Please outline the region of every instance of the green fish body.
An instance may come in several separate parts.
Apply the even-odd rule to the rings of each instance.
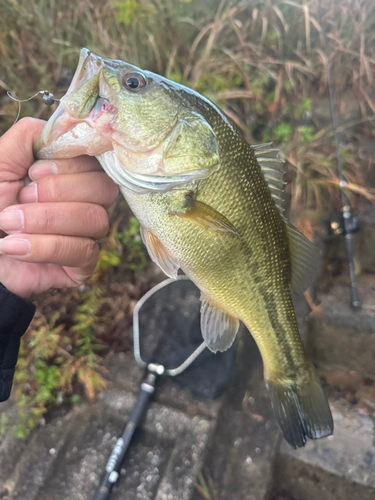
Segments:
[[[201,324],[203,337],[208,347],[215,352],[227,349],[234,341],[240,320],[246,325],[256,341],[263,359],[265,378],[274,411],[286,439],[293,446],[303,446],[308,438],[319,438],[332,434],[333,426],[331,413],[312,364],[306,357],[299,334],[290,290],[301,292],[308,286],[317,264],[317,254],[309,241],[287,222],[282,213],[282,162],[269,144],[250,147],[241,133],[216,106],[200,95],[180,85],[121,62],[102,59],[83,49],[79,66],[69,91],[47,126],[36,146],[39,158],[67,157],[85,153],[96,155],[104,169],[117,183],[141,226],[142,237],[153,260],[171,277],[177,276],[178,269],[182,269],[201,290]],[[72,122],[78,131],[72,136]]]

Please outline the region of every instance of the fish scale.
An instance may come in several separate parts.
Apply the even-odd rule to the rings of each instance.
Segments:
[[[332,433],[333,427],[331,412],[312,364],[306,357],[298,331],[290,290],[301,292],[307,288],[317,264],[317,254],[309,241],[287,222],[282,213],[283,172],[277,154],[269,145],[249,146],[240,131],[214,104],[194,91],[167,79],[123,62],[101,58],[82,48],[80,61],[72,84],[35,145],[36,156],[41,159],[67,158],[79,154],[95,155],[107,173],[118,184],[130,207],[141,224],[141,234],[151,257],[169,276],[175,277],[180,267],[202,291],[201,326],[203,337],[208,347],[215,352],[229,348],[237,333],[239,320],[243,321],[255,339],[262,355],[266,382],[274,412],[286,440],[294,447],[303,446],[308,438],[322,438]],[[126,85],[131,76],[132,88]]]

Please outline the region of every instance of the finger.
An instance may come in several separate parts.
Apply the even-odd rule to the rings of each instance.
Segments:
[[[102,206],[95,204],[74,202],[72,203],[63,202],[61,203],[49,203],[18,205],[11,206],[0,213],[0,229],[10,234],[23,232],[29,234],[55,234],[59,235],[89,237],[95,239],[100,239],[106,236],[109,228],[109,224],[107,212]]]
[[[93,270],[95,267],[99,250],[98,246],[95,241],[89,238],[63,236],[59,235],[32,235],[22,233],[8,236],[0,241],[0,254],[4,254],[21,261],[36,263],[47,263],[70,267],[81,268],[87,270]]]
[[[102,169],[95,157],[85,156],[80,156],[76,158],[56,160],[52,161],[48,160],[41,160],[34,163],[30,168],[28,174],[31,179],[35,181],[47,176],[57,174],[71,174],[88,172],[93,171],[102,171]]]
[[[107,208],[111,206],[115,200],[118,194],[118,186],[103,172],[88,172],[71,175],[58,175],[45,177],[36,182],[30,184],[19,192],[19,199],[20,203],[51,202],[78,202],[95,203]]]
[[[21,180],[25,177],[30,166],[34,161],[32,148],[35,141],[39,135],[45,123],[44,121],[31,118],[24,118],[11,127],[6,133],[1,136],[0,141],[0,211],[9,205],[15,203],[16,197],[20,189],[25,183]]]
[[[25,181],[16,181],[8,182],[4,181],[0,183],[0,211],[8,206],[13,204],[16,202],[17,196],[21,188],[25,185]]]
[[[64,285],[70,287],[75,287],[79,286],[95,271],[96,262],[94,267],[72,268],[74,267],[63,267],[63,269],[66,274],[68,278],[73,284]]]
[[[25,177],[29,168],[34,163],[33,150],[33,145],[40,133],[46,122],[38,119],[28,117],[22,119],[14,125],[4,134],[0,137],[0,149],[1,153],[0,160],[0,182],[8,182],[17,181]]]

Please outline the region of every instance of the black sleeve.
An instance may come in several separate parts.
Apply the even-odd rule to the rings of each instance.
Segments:
[[[35,305],[28,301],[14,294],[8,290],[0,283],[0,402],[4,401],[9,398],[20,344],[20,338],[26,331],[35,313]]]

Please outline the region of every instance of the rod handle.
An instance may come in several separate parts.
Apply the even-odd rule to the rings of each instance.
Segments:
[[[351,306],[353,310],[358,311],[361,307],[361,301],[359,293],[356,284],[355,268],[354,259],[354,250],[353,235],[350,231],[345,233],[345,238],[346,248],[348,260],[349,272],[351,284]]]
[[[136,427],[137,427],[143,415],[149,401],[149,400],[155,389],[155,382],[156,378],[154,374],[148,372],[148,374],[144,381],[142,382],[140,390],[137,396],[136,402],[129,416],[128,423],[132,423]]]
[[[99,485],[92,500],[107,500],[113,486],[117,481],[121,464],[128,449],[135,430],[143,416],[149,400],[155,389],[156,375],[149,372],[143,381],[135,403],[129,416],[126,427],[121,438],[118,439],[116,444],[107,463],[106,470],[102,477]]]
[[[362,305],[359,292],[355,285],[353,286],[352,284],[351,289],[351,307],[356,311],[360,310],[362,306]]]

